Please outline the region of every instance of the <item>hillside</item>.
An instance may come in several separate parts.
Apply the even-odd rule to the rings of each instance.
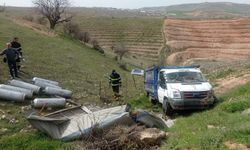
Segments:
[[[61,86],[73,91],[73,100],[88,106],[104,105],[102,101],[100,101],[100,87],[102,88],[102,92],[112,101],[111,90],[108,84],[108,75],[111,73],[112,69],[116,69],[121,74],[123,85],[122,89],[123,99],[118,103],[126,103],[126,100],[136,96],[140,93],[140,84],[142,83],[140,79],[136,80],[138,87],[130,86],[128,88],[128,84],[133,82],[130,72],[124,71],[120,69],[115,60],[104,56],[93,49],[85,47],[79,42],[71,39],[63,35],[49,36],[37,32],[32,29],[18,25],[9,20],[4,16],[0,14],[0,37],[1,49],[5,49],[5,43],[11,40],[13,36],[18,36],[22,44],[25,59],[24,66],[20,74],[21,80],[29,81],[35,76],[46,78],[60,82]],[[28,123],[24,117],[26,113],[22,110],[31,104],[28,100],[25,104],[18,104],[0,100],[0,105],[0,144],[3,138],[10,138],[6,141],[15,143],[15,140],[10,135],[16,134],[27,139],[32,139],[33,143],[37,143],[30,149],[37,149],[39,144],[43,147],[54,147],[59,146],[63,143],[56,141],[52,141],[45,136],[33,131],[26,133]],[[1,61],[0,69],[1,83],[6,83],[10,78],[8,72],[7,66]],[[17,123],[9,123],[8,119],[2,119],[2,112],[8,112],[7,117],[13,118],[19,122]],[[113,104],[118,105],[115,101]]]
[[[241,4],[226,2],[207,2],[203,3],[184,4],[168,6],[156,7],[149,7],[140,9],[140,10],[152,15],[159,15],[168,16],[174,18],[229,18],[243,16],[249,16],[250,14],[250,5],[246,4]]]
[[[245,60],[249,58],[250,54],[250,19],[221,20],[186,20],[170,19],[166,19],[165,22],[164,29],[165,35],[167,42],[166,44],[170,47],[171,54],[166,61],[170,64],[184,62],[190,59],[198,58],[211,59],[221,59],[233,61],[234,60]]]
[[[88,32],[90,34],[90,38],[98,41],[101,46],[107,50],[112,52],[112,47],[114,48],[118,45],[123,45],[128,52],[127,56],[129,57],[137,64],[145,66],[155,64],[157,64],[160,51],[163,45],[163,39],[161,30],[162,24],[162,18],[152,18],[148,17],[146,18],[142,17],[130,18],[125,17],[120,18],[102,17],[93,17],[87,18],[84,16],[78,16],[75,20],[80,23],[81,30]]]
[[[2,49],[5,48],[4,45],[6,42],[11,40],[13,36],[18,36],[23,44],[25,57],[26,61],[24,63],[25,67],[23,71],[26,73],[24,79],[29,77],[30,78],[33,76],[39,76],[52,79],[53,80],[57,80],[63,85],[75,92],[74,97],[82,102],[93,101],[98,99],[96,95],[98,95],[99,89],[95,87],[102,81],[105,86],[107,86],[107,77],[114,68],[119,71],[123,76],[129,80],[133,80],[129,73],[120,69],[117,63],[112,58],[106,57],[92,49],[83,46],[80,42],[74,41],[64,35],[48,36],[45,35],[28,28],[17,25],[1,16],[1,23],[0,42],[4,44],[2,44]],[[4,81],[8,80],[7,72],[2,71],[1,80]],[[0,66],[2,70],[6,70],[6,66],[3,64]]]

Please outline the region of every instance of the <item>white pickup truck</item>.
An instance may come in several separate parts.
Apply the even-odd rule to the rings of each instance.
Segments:
[[[212,86],[204,76],[198,66],[156,66],[145,69],[144,80],[145,91],[152,101],[153,102],[157,102],[161,103],[164,111],[168,115],[173,115],[174,110],[191,109],[202,109],[212,105],[215,103],[215,98],[213,92]]]

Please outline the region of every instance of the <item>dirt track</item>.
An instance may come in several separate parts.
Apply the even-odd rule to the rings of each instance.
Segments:
[[[233,60],[242,59],[246,59],[250,57],[250,19],[224,20],[184,20],[170,19],[166,19],[164,23],[164,29],[166,41],[169,46],[171,50],[171,55],[168,57],[167,62],[169,64],[174,64],[179,62],[183,62],[190,59],[195,58],[212,58],[214,59],[219,58]]]
[[[222,79],[217,81],[217,82],[219,86],[215,87],[214,90],[216,95],[222,94],[223,93],[237,86],[245,84],[250,81],[250,73],[248,72],[241,76],[237,77],[235,76],[227,78]]]

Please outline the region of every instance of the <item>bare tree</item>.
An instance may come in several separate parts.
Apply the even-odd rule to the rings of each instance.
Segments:
[[[67,22],[71,20],[72,18],[72,16],[67,15],[66,10],[70,5],[69,1],[67,0],[34,0],[33,2],[38,9],[38,10],[43,16],[47,18],[50,24],[50,28],[53,29],[54,29],[56,25],[63,22]],[[61,16],[65,15],[64,16],[64,17]]]
[[[125,43],[117,43],[114,47],[114,53],[116,53],[119,57],[119,58],[121,61],[123,57],[128,51],[124,44]]]

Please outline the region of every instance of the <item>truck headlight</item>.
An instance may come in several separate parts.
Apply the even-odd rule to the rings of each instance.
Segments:
[[[181,95],[180,91],[173,91],[173,98],[176,99],[181,99]]]

